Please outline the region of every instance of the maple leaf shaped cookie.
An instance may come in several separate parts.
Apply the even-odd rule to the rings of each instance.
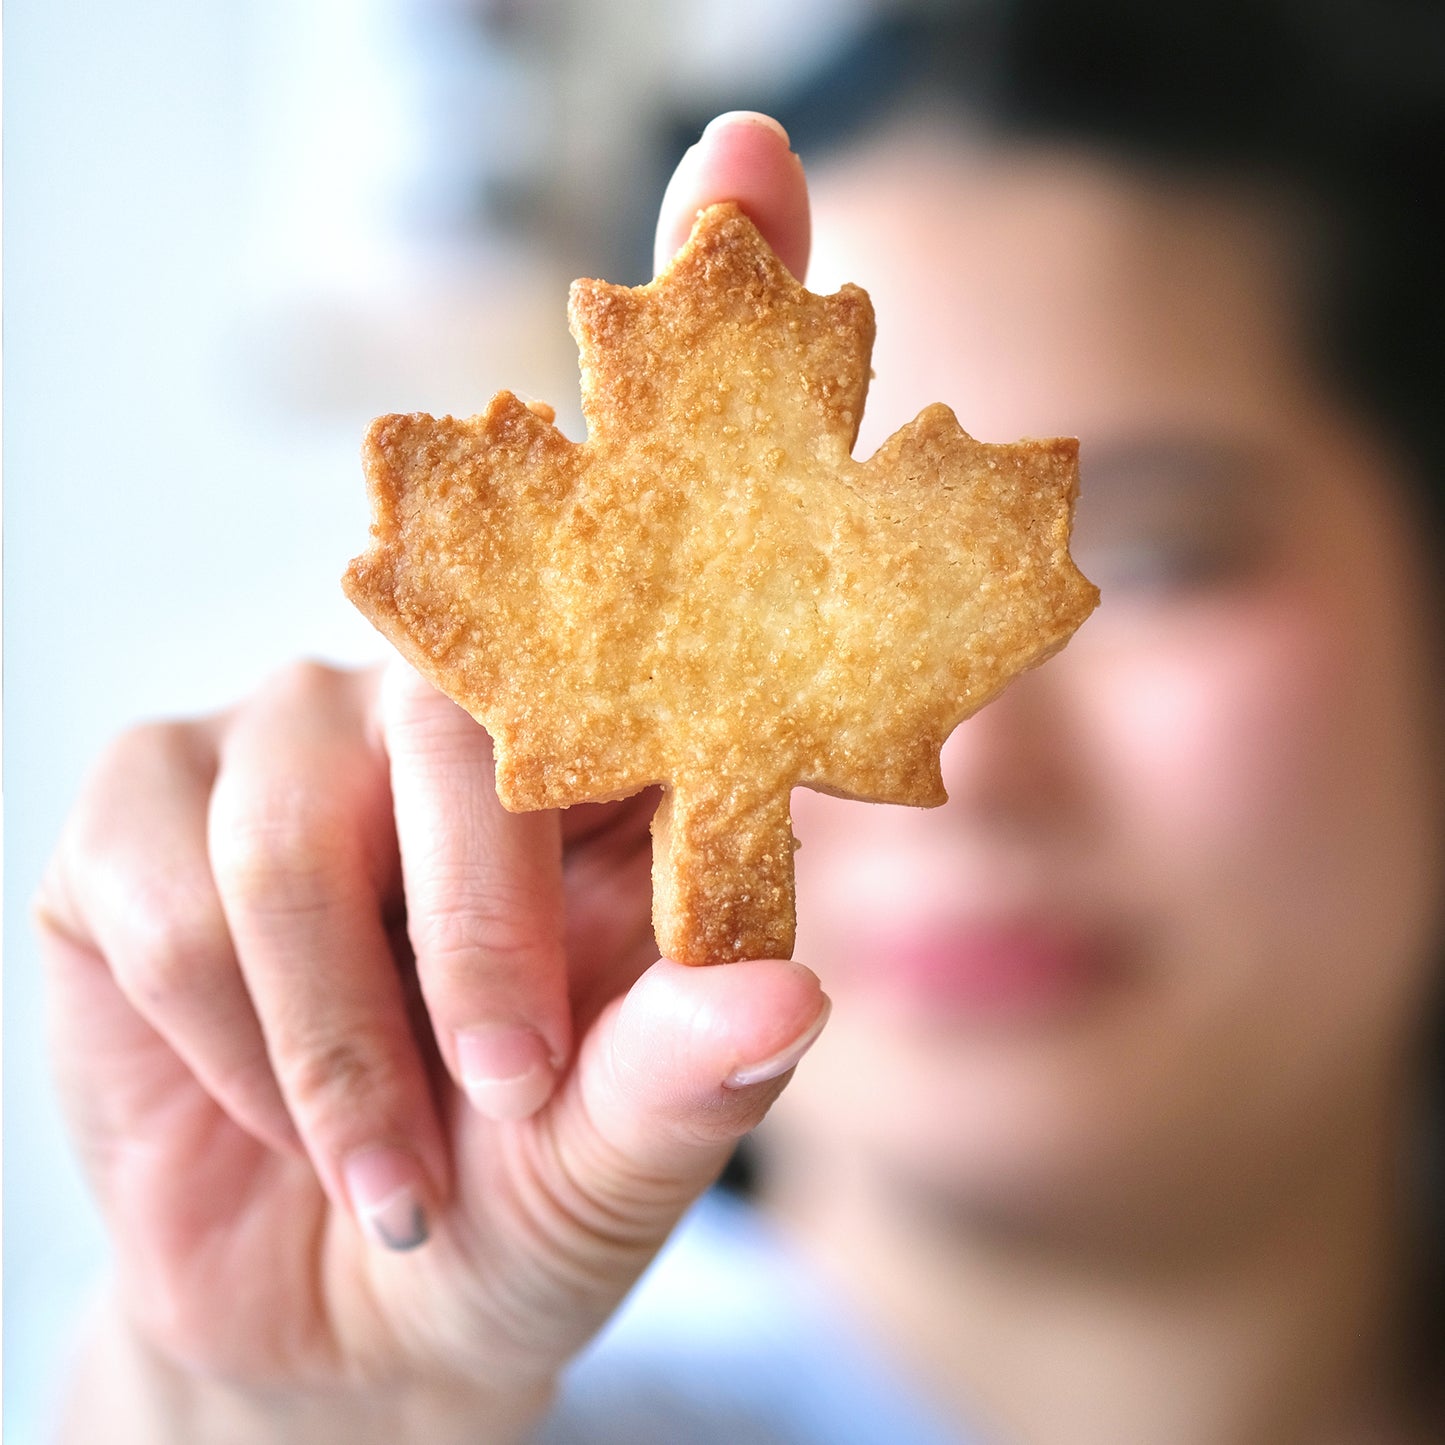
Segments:
[[[494,737],[499,798],[514,811],[616,799],[660,783],[664,796],[654,819],[654,929],[663,954],[690,963],[791,955],[795,926],[790,790],[800,784],[850,798],[929,806],[945,802],[938,751],[954,726],[1065,642],[1098,601],[1067,553],[1078,464],[1072,439],[985,446],[967,436],[947,406],[929,406],[863,463],[850,457],[864,404],[874,330],[870,301],[857,286],[816,297],[795,280],[734,204],[702,211],[687,244],[653,283],[634,289],[583,279],[572,286],[569,323],[580,350],[587,440],[576,444],[553,427],[551,410],[503,392],[472,419],[393,414],[373,422],[364,450],[373,513],[372,542],[344,579],[348,596],[423,674],[472,714]]]

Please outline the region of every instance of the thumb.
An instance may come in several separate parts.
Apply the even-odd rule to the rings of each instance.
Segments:
[[[484,1266],[484,1290],[462,1292],[481,1314],[428,1311],[425,1326],[444,1350],[475,1361],[479,1340],[489,1341],[483,1356],[505,1390],[515,1392],[527,1381],[546,1380],[598,1330],[635,1282],[688,1206],[716,1178],[737,1140],[761,1121],[792,1068],[822,1030],[830,1006],[814,974],[795,962],[768,960],[690,968],[664,959],[648,969],[625,996],[612,1001],[587,1031],[571,1071],[547,1106],[533,1117],[496,1126],[467,1110],[459,1122],[475,1149],[463,1148],[460,1217],[474,1226],[459,1258]],[[456,1279],[455,1255],[444,1263],[447,1279]],[[454,1324],[441,1338],[434,1332],[445,1319]]]
[[[697,143],[684,154],[667,186],[661,206],[655,244],[655,270],[661,271],[687,239],[698,211],[713,203],[735,200],[763,234],[782,262],[801,280],[806,272],[810,243],[810,221],[807,188],[801,161],[790,149],[786,130],[769,116],[740,110],[719,116],[708,125]]]
[[[691,1201],[717,1176],[737,1141],[761,1121],[794,1066],[820,1034],[831,1006],[813,973],[798,963],[778,960],[748,961],[713,967],[687,967],[664,959],[647,970],[624,998],[613,1003],[589,1033],[556,1115],[556,1145],[567,1154],[570,1180],[588,1195],[588,1213],[620,1225],[631,1247],[656,1248]]]

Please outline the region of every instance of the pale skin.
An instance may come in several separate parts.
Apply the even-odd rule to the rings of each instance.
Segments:
[[[1385,1370],[1394,1342],[1399,1198],[1388,1161],[1405,1125],[1415,1023],[1432,982],[1441,809],[1410,526],[1371,437],[1343,413],[1306,366],[1288,311],[1275,299],[1272,229],[1246,206],[1204,191],[1160,195],[1105,166],[1063,186],[1046,156],[1006,167],[906,139],[826,175],[817,189],[827,287],[852,278],[872,291],[881,321],[874,390],[862,450],[925,403],[952,402],[975,435],[1002,442],[1028,433],[1086,437],[1085,501],[1107,605],[1060,656],[963,727],[944,751],[950,802],[943,810],[865,808],[798,793],[800,945],[839,1007],[808,1067],[770,1123],[781,1163],[769,1202],[944,1410],[995,1427],[1002,1439],[1326,1442],[1407,1437]],[[560,1368],[605,1319],[736,1140],[761,1119],[828,1012],[817,977],[797,963],[648,967],[646,805],[505,815],[492,791],[484,733],[400,666],[363,676],[308,666],[218,719],[145,730],[120,741],[83,794],[38,902],[52,984],[58,1069],[72,1128],[115,1240],[118,1275],[78,1369],[67,1439],[522,1440]],[[913,931],[971,928],[990,909],[1108,937],[1118,981],[1015,1013],[1002,1030],[889,983],[888,957]],[[746,116],[710,128],[672,182],[658,228],[660,265],[700,204],[739,199],[794,272],[808,263],[808,198],[801,169],[775,128]],[[1176,512],[1132,512],[1141,455],[1167,476],[1189,438],[1263,461],[1245,504],[1223,483],[1183,481]],[[1188,541],[1201,503],[1224,520],[1200,571],[1140,550]],[[1114,459],[1091,485],[1087,445]]]

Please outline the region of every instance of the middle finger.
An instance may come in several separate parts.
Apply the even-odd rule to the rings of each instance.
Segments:
[[[410,1248],[426,1239],[428,1210],[440,1203],[447,1183],[447,1153],[420,1051],[412,1030],[402,980],[387,937],[382,884],[376,875],[377,835],[391,830],[384,761],[366,737],[358,690],[350,680],[320,667],[302,667],[287,674],[247,711],[226,740],[210,813],[210,851],[222,902],[280,1085],[320,1179],[334,1200],[350,1207],[378,1241],[392,1248]]]
[[[492,743],[482,727],[405,664],[397,663],[384,676],[381,707],[401,853],[409,927],[421,986],[443,1055],[476,1108],[494,1119],[526,1117],[546,1102],[570,1047],[570,1027],[563,936],[560,829],[555,813],[510,814],[497,798]]]

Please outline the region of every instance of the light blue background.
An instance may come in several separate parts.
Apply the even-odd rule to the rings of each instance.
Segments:
[[[162,0],[110,5],[66,0],[13,0],[5,6],[5,537],[5,1163],[4,1440],[20,1445],[42,1438],[63,1341],[105,1261],[103,1238],[65,1143],[44,1055],[41,979],[26,912],[45,860],[90,760],[118,728],[146,716],[208,709],[232,698],[294,653],[366,658],[377,648],[338,595],[337,576],[366,527],[356,454],[361,406],[320,419],[266,413],[231,341],[245,329],[243,281],[256,183],[250,125],[256,43],[255,7]]]

